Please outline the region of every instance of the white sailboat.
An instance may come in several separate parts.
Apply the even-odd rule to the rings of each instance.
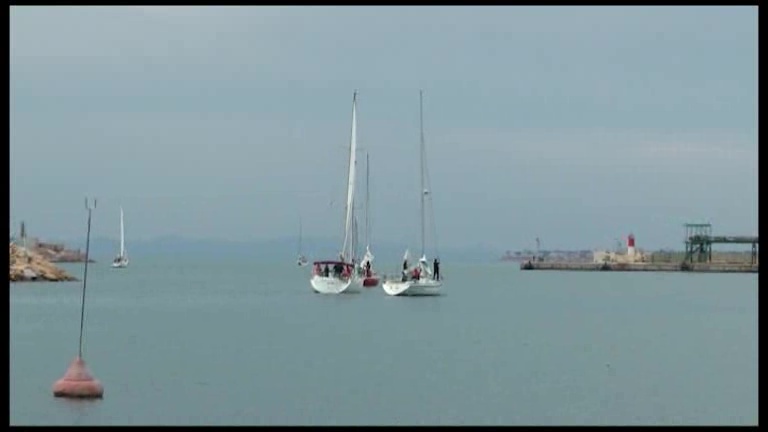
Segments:
[[[310,282],[312,287],[315,292],[326,294],[336,294],[356,292],[360,292],[360,286],[356,283],[354,239],[355,224],[354,213],[355,180],[356,170],[356,149],[357,145],[356,128],[356,90],[353,94],[352,120],[351,135],[349,151],[349,160],[344,239],[339,259],[313,262],[313,272]]]
[[[426,164],[426,153],[424,140],[422,92],[420,90],[420,150],[421,172],[421,257],[416,264],[410,267],[408,265],[409,251],[405,252],[402,277],[398,279],[391,279],[383,282],[382,287],[387,294],[394,296],[419,296],[440,295],[442,290],[442,279],[439,273],[439,260],[436,256],[431,269],[427,260],[425,248],[425,210],[426,200],[431,197],[427,182],[425,178]]]
[[[120,210],[120,249],[118,254],[113,261],[112,266],[114,268],[123,268],[128,267],[129,261],[125,247],[124,222],[124,218],[123,209],[121,205]]]
[[[302,229],[301,218],[299,221],[299,233],[298,248],[298,252],[297,265],[301,267],[306,266],[308,262],[307,258],[302,254]]]
[[[370,235],[369,212],[369,182],[370,175],[369,164],[369,155],[366,153],[366,188],[365,211],[365,235],[366,251],[361,261],[360,260],[359,270],[361,274],[360,282],[363,287],[371,288],[379,285],[379,278],[372,266],[374,257],[370,249]]]

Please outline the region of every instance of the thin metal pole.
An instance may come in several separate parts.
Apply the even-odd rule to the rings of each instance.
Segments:
[[[302,222],[301,215],[299,215],[299,236],[298,247],[298,251],[297,255],[301,255],[302,249]]]
[[[420,151],[421,190],[420,192],[421,198],[421,255],[425,256],[425,198],[426,190],[425,192],[424,175],[424,159],[425,155],[424,142],[423,119],[423,101],[422,103],[423,95],[422,97],[423,91],[420,90]]]
[[[79,357],[82,358],[82,346],[84,323],[84,313],[85,297],[87,277],[87,272],[89,257],[89,244],[91,224],[92,209],[96,207],[96,201],[94,199],[93,208],[89,207],[88,200],[86,197],[85,202],[85,206],[88,212],[87,235],[86,244],[85,261],[83,283],[81,307],[80,332],[79,341]]]
[[[365,237],[366,247],[370,246],[370,242],[369,213],[369,177],[369,155],[366,151],[366,188],[365,211]]]

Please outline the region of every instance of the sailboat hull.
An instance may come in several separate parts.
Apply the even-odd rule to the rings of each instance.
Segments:
[[[112,267],[115,268],[126,268],[128,265],[129,261],[127,259],[118,261],[112,263]]]
[[[310,280],[311,286],[315,292],[323,294],[339,294],[356,293],[360,292],[359,285],[355,283],[354,278],[341,279],[334,277],[327,277],[318,275],[314,275]]]
[[[429,279],[420,279],[418,280],[401,281],[391,280],[385,281],[382,285],[383,290],[389,295],[394,296],[437,296],[442,295],[442,282],[440,281]]]

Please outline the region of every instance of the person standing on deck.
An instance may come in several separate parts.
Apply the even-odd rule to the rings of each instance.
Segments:
[[[412,275],[413,280],[419,280],[421,275],[421,268],[417,266],[413,268]]]

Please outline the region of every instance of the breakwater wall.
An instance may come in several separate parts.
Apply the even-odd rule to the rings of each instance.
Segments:
[[[585,263],[563,262],[525,262],[520,265],[521,270],[549,270],[572,271],[640,271],[663,272],[699,272],[722,273],[758,273],[758,264],[706,263]]]

